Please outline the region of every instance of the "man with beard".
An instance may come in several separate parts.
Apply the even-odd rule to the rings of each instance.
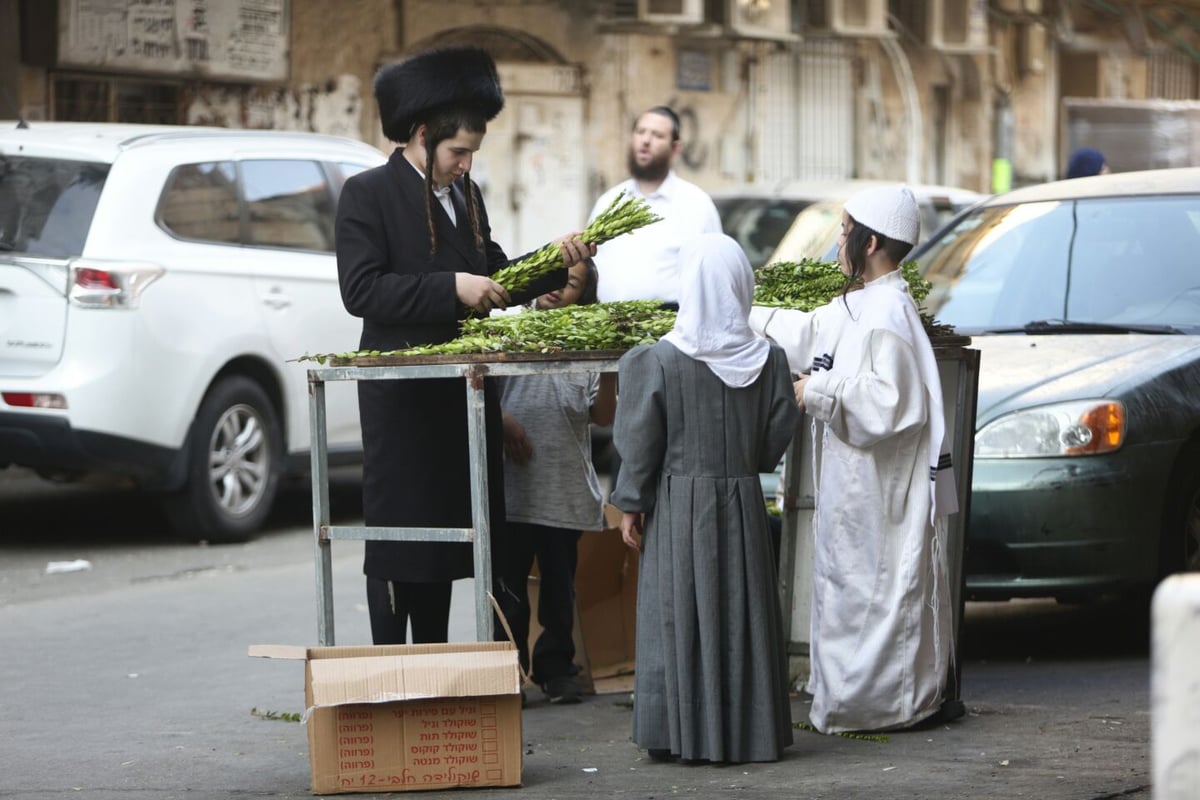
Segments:
[[[630,178],[609,190],[599,198],[591,214],[592,219],[607,208],[617,194],[624,193],[644,199],[663,220],[600,245],[594,260],[599,274],[598,299],[602,302],[643,299],[656,299],[673,306],[678,304],[680,273],[678,257],[680,246],[703,233],[722,232],[719,216],[712,199],[699,187],[678,177],[670,167],[681,149],[679,117],[667,106],[656,106],[642,113],[634,123],[627,160]]]

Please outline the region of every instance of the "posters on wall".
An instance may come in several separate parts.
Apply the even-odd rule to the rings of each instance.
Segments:
[[[59,0],[59,65],[129,70],[160,74],[178,74],[242,80],[285,81],[288,74],[289,0]]]

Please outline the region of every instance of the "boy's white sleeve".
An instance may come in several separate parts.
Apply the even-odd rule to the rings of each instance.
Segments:
[[[853,447],[869,448],[890,437],[923,426],[928,418],[929,404],[916,355],[910,343],[891,331],[879,329],[871,332],[858,367],[848,371],[820,371],[813,373],[805,385],[804,397],[807,413],[824,422],[837,437]]]
[[[778,344],[784,351],[787,357],[790,370],[795,374],[809,371],[812,364],[814,347],[819,326],[819,316],[814,312],[807,312],[791,309],[783,309],[759,306],[753,306],[749,316],[749,325],[753,330]]]

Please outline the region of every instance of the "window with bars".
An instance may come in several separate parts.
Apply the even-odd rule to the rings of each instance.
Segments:
[[[1195,61],[1186,55],[1170,52],[1159,52],[1151,55],[1148,59],[1147,84],[1147,96],[1151,98],[1175,100],[1188,100],[1200,98],[1197,91],[1200,68]]]
[[[180,88],[178,84],[100,76],[57,75],[52,80],[53,119],[61,121],[112,122],[162,124],[177,124],[181,122]]]

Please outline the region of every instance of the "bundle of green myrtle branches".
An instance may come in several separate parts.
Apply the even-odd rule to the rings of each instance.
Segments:
[[[806,259],[799,262],[776,262],[756,270],[756,283],[754,295],[754,305],[786,308],[810,311],[826,304],[841,293],[848,280],[835,262],[820,262]]]
[[[617,195],[607,208],[588,224],[580,237],[584,243],[600,245],[616,237],[661,220],[650,208],[645,200],[621,193]],[[535,279],[564,266],[559,243],[548,243],[530,255],[495,272],[491,277],[510,292],[523,290]]]
[[[362,351],[338,354],[306,355],[297,360],[312,360],[324,364],[328,359],[345,360],[370,356],[403,357],[497,353],[545,353],[606,350],[623,351],[638,345],[655,342],[672,329],[676,312],[662,308],[658,301],[622,301],[542,310],[531,310],[523,313],[468,319],[462,323],[460,336],[447,342],[393,351]]]
[[[836,262],[819,262],[805,259],[799,262],[778,262],[756,270],[755,305],[796,309],[810,311],[826,304],[841,295],[847,279]],[[909,261],[901,264],[901,271],[908,284],[910,293],[919,308],[933,286],[919,275],[917,262]],[[953,335],[953,328],[938,322],[924,310],[920,310],[920,317],[929,336]]]

